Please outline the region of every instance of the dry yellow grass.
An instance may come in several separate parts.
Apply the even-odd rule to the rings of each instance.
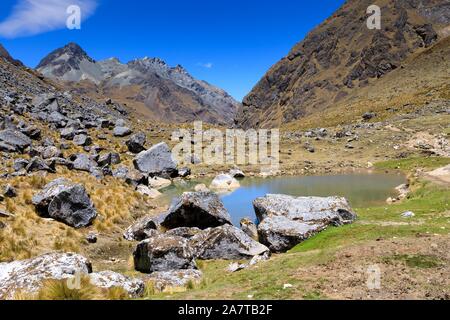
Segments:
[[[14,299],[17,300],[47,300],[51,301],[58,300],[125,300],[129,299],[128,293],[122,288],[118,287],[114,287],[107,289],[97,287],[90,282],[90,278],[87,276],[83,276],[80,280],[79,288],[72,288],[67,280],[48,280],[44,282],[38,292],[34,293],[27,293],[20,291],[15,294]]]
[[[136,215],[140,216],[145,212],[148,204],[144,198],[135,192],[133,188],[112,177],[102,181],[97,180],[89,174],[62,169],[56,174],[35,174],[30,177],[15,177],[7,181],[16,188],[19,195],[15,198],[7,198],[0,207],[14,214],[14,218],[5,219],[6,227],[0,233],[0,262],[30,258],[53,250],[67,252],[85,253],[87,244],[85,238],[88,232],[100,232],[116,240],[126,227],[134,221]],[[56,221],[41,218],[37,213],[31,201],[34,194],[38,192],[49,182],[56,178],[61,176],[84,185],[98,212],[98,216],[93,225],[84,229],[77,230]]]

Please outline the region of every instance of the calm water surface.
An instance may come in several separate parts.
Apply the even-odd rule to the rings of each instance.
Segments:
[[[239,225],[239,221],[246,216],[255,219],[255,216],[252,204],[253,200],[267,194],[283,194],[295,196],[341,196],[346,197],[353,208],[383,204],[388,197],[396,195],[395,187],[405,182],[406,178],[402,175],[392,174],[375,173],[371,174],[352,174],[321,176],[293,177],[253,178],[248,178],[240,180],[241,188],[229,194],[221,195],[221,199],[232,217],[234,225]],[[165,190],[166,201],[169,202],[175,197],[186,191],[192,191],[196,184],[201,183],[209,184],[211,180],[205,180],[201,181],[191,181],[185,184],[173,186]]]

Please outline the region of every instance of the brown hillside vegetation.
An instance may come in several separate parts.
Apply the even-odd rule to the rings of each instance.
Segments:
[[[382,30],[368,30],[366,23],[368,16],[366,9],[374,2],[367,0],[362,1],[349,0],[336,13],[311,32],[305,39],[294,47],[289,54],[269,70],[243,102],[243,107],[238,114],[237,122],[244,127],[255,126],[273,126],[299,119],[332,108],[350,96],[358,93],[363,88],[370,88],[379,82],[383,82],[386,75],[400,67],[408,57],[429,47],[439,39],[445,37],[447,25],[450,21],[448,1],[437,0],[409,1],[380,1],[376,4],[381,7],[382,21]],[[423,63],[428,59],[422,59]]]

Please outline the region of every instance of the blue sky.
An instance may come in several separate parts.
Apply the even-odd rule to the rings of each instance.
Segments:
[[[146,56],[161,58],[171,65],[181,64],[195,77],[207,81],[224,89],[237,99],[241,100],[273,64],[288,53],[294,44],[303,39],[309,31],[328,17],[343,4],[345,0],[323,0],[319,1],[307,0],[190,0],[143,1],[133,0],[124,1],[112,0],[1,0],[0,5],[0,41],[14,57],[20,59],[28,66],[35,67],[42,58],[51,51],[70,42],[76,42],[82,46],[90,56],[97,60],[115,56],[123,62]],[[33,4],[54,3],[87,4],[81,30],[68,30],[56,18],[55,22],[48,16],[57,14],[48,7],[40,8],[38,12],[31,12],[12,21],[11,14],[19,3],[25,11]],[[27,19],[31,19],[29,23],[38,25],[31,36],[30,31],[11,34],[11,26],[15,27],[14,23],[21,23]],[[66,17],[62,11],[64,22]]]

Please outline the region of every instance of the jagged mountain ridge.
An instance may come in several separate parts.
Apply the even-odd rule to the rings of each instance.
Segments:
[[[22,62],[18,60],[13,58],[7,50],[0,44],[0,58],[2,58],[11,63],[17,66],[23,66]]]
[[[245,127],[261,127],[278,126],[326,110],[358,91],[360,88],[369,86],[400,66],[412,54],[432,45],[439,39],[449,35],[450,11],[450,2],[443,0],[415,0],[377,1],[382,11],[382,30],[369,30],[366,25],[367,17],[366,8],[374,3],[369,0],[348,0],[337,12],[308,34],[304,40],[293,47],[289,54],[270,69],[267,73],[244,99],[243,106],[239,111],[236,120],[239,125]]]
[[[74,43],[70,43],[64,47],[56,50],[51,53],[40,62],[36,69],[46,77],[53,79],[69,82],[84,93],[101,92],[104,97],[110,97],[137,109],[151,118],[168,122],[187,122],[197,120],[202,120],[210,123],[226,125],[232,123],[238,108],[241,105],[223,90],[194,78],[181,66],[171,67],[159,58],[151,58],[135,59],[125,64],[114,58],[101,61],[96,61],[88,56],[81,47]],[[94,87],[85,82],[94,83]]]

